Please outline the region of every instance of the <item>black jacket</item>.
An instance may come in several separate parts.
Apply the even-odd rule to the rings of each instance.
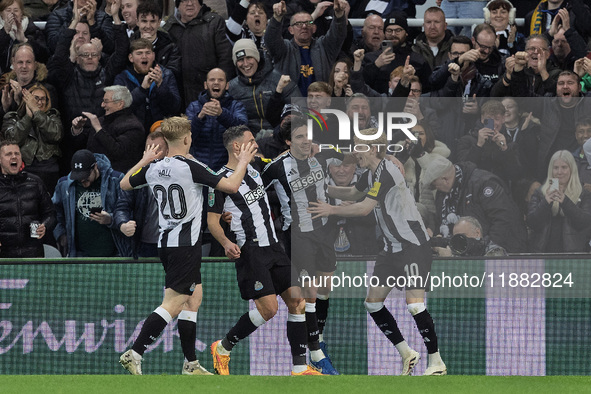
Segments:
[[[47,191],[41,179],[35,175],[23,171],[15,175],[0,175],[0,258],[25,258],[44,257],[43,240],[50,236],[56,224],[56,215],[55,208]],[[46,230],[44,239],[30,238],[30,223],[34,220],[45,224]]]
[[[142,124],[135,115],[131,112],[130,107],[105,116],[100,121],[103,128],[97,132],[94,129],[90,130],[87,143],[87,149],[95,153],[105,154],[110,161],[113,169],[120,172],[125,173],[130,169],[141,159],[144,150],[145,136],[146,135]]]
[[[562,234],[563,252],[567,253],[571,252],[586,252],[589,247],[588,243],[590,238],[591,214],[591,194],[583,189],[582,193],[577,202],[575,203],[565,196],[564,202],[559,205],[564,214],[561,232]],[[530,251],[537,253],[547,252],[547,246],[550,242],[552,215],[551,206],[546,200],[540,188],[531,197],[528,207],[527,222],[532,231],[530,235]]]
[[[516,181],[522,178],[524,174],[523,170],[519,157],[519,152],[518,145],[511,141],[504,128],[499,132],[504,135],[506,139],[507,150],[502,151],[495,142],[487,140],[482,147],[477,146],[479,130],[485,127],[479,120],[475,127],[458,141],[457,152],[457,161],[470,161],[476,164],[478,168],[491,172],[507,182]]]
[[[395,59],[389,64],[379,68],[374,63],[382,52],[382,49],[370,53],[365,56],[363,63],[363,74],[366,84],[375,90],[380,93],[387,93],[389,88],[388,83],[390,79],[390,73],[399,66],[404,66],[406,59],[410,54],[410,63],[416,70],[415,74],[421,81],[423,93],[430,90],[429,77],[431,74],[431,68],[426,59],[420,54],[412,50],[410,43],[406,43],[394,48]]]
[[[469,162],[461,162],[456,164],[463,171],[463,178],[460,188],[459,200],[455,212],[457,216],[471,216],[476,218],[482,226],[484,235],[488,235],[493,242],[504,248],[510,253],[519,253],[527,251],[527,238],[525,226],[520,211],[510,194],[504,182],[499,178],[490,172],[476,168],[476,164]],[[437,191],[435,200],[436,210],[436,228],[440,227],[442,221],[441,216],[443,200],[447,193]]]
[[[232,46],[226,36],[224,19],[214,12],[206,5],[203,5],[197,16],[186,24],[182,23],[178,14],[169,17],[163,28],[168,32],[172,41],[177,45],[182,57],[182,81],[179,86],[185,87],[181,94],[184,100],[183,108],[190,103],[198,99],[199,94],[203,89],[207,74],[212,69],[218,67],[225,71],[228,80],[234,77],[235,71],[231,51]]]
[[[54,53],[61,36],[65,33],[71,23],[73,15],[73,2],[68,2],[67,6],[55,10],[49,14],[45,28],[45,33],[47,37],[47,44],[51,53]],[[111,54],[113,41],[118,38],[114,34],[113,18],[98,8],[101,2],[98,0],[97,8],[95,15],[95,24],[90,26],[90,33],[92,38],[100,38],[103,45],[103,51]],[[68,49],[70,43],[68,41]]]

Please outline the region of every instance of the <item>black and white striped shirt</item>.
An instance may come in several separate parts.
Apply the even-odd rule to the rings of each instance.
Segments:
[[[160,234],[158,247],[171,247],[194,246],[200,238],[203,203],[203,195],[202,190],[203,186],[215,187],[222,178],[202,163],[196,160],[188,159],[182,156],[173,156],[158,160],[142,168],[131,176],[129,181],[132,187],[137,188],[148,185],[151,189],[159,207],[159,228]]]
[[[289,151],[279,156],[266,166],[262,174],[264,183],[268,187],[273,184],[280,201],[282,214],[284,218],[283,230],[288,229],[292,222],[296,224],[294,230],[305,232],[310,232],[324,226],[329,220],[325,217],[312,220],[312,215],[307,212],[310,202],[327,201],[326,193],[328,168],[328,159],[335,159],[342,160],[345,155],[332,149],[324,151],[304,160],[298,160]]]
[[[220,214],[226,211],[232,214],[231,230],[236,234],[237,243],[240,248],[247,242],[252,242],[262,247],[271,245],[278,242],[274,228],[267,196],[260,173],[248,164],[247,172],[241,184],[237,193],[229,194],[209,188],[208,211]],[[235,171],[225,166],[217,174],[228,177]]]
[[[403,175],[397,167],[390,161],[386,159],[382,159],[374,173],[368,170],[354,186],[360,191],[364,191],[371,186],[365,197],[378,201],[378,205],[374,209],[375,216],[384,236],[384,252],[395,253],[401,251],[405,243],[411,243],[417,245],[422,245],[429,241],[429,237],[413,197],[405,182]]]

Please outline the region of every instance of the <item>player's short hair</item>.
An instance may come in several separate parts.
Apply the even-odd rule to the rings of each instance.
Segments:
[[[134,51],[144,49],[148,49],[152,51],[153,52],[154,51],[152,43],[150,40],[144,38],[140,38],[131,42],[130,45],[129,54],[133,54]]]
[[[330,97],[332,94],[332,90],[329,84],[325,82],[321,81],[317,81],[310,84],[307,91],[308,93],[315,92],[322,92],[328,94]]]
[[[375,139],[370,141],[362,140],[355,136],[355,144],[365,144],[371,147],[374,145],[378,145],[378,149],[376,153],[377,158],[381,159],[386,156],[386,146],[388,145],[387,134],[382,132],[380,136]],[[370,128],[364,129],[359,131],[360,134],[365,135],[373,135],[377,134],[378,130],[377,128]]]
[[[500,115],[505,113],[505,108],[503,104],[499,101],[497,100],[490,100],[488,101],[482,105],[481,112],[482,115]]]
[[[185,137],[186,135],[191,133],[191,124],[187,117],[181,116],[175,116],[163,120],[161,129],[164,137],[167,142],[173,142],[181,139]]]
[[[228,151],[230,151],[232,142],[238,139],[242,138],[245,132],[250,131],[249,127],[245,125],[239,125],[228,128],[223,134],[223,144]]]
[[[305,117],[296,115],[291,117],[285,121],[281,127],[283,131],[281,134],[285,141],[291,141],[291,136],[293,131],[302,127],[307,127],[307,118]]]
[[[155,0],[147,0],[139,3],[137,7],[136,13],[138,18],[142,15],[154,15],[161,19],[162,19],[162,9],[159,5]]]

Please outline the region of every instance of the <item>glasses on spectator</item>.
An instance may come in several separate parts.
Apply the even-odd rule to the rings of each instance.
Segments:
[[[117,100],[113,100],[103,99],[102,102],[106,104],[108,104],[116,102],[122,101],[121,99]]]
[[[404,29],[402,28],[393,28],[391,29],[389,28],[385,30],[385,33],[390,34],[398,34],[404,31]]]
[[[527,53],[531,54],[537,52],[544,52],[549,50],[547,48],[533,47],[529,47],[525,49]]]
[[[423,93],[422,92],[422,89],[410,89],[410,93],[419,94]]]
[[[181,0],[180,3],[188,3],[197,4],[198,2],[198,0]]]
[[[98,58],[100,57],[100,53],[82,53],[78,55],[83,58]]]
[[[303,28],[305,26],[310,26],[314,24],[314,21],[310,20],[311,21],[304,21],[294,22],[291,26],[299,28]]]
[[[43,96],[44,97],[38,96],[33,95],[33,97],[35,100],[35,101],[44,103],[47,102],[47,97]]]
[[[455,58],[459,57],[465,53],[467,52],[461,52],[455,51],[457,52],[451,52],[452,57]]]
[[[492,51],[494,48],[494,46],[490,46],[484,45],[480,43],[475,39],[476,44],[483,50],[486,51]]]

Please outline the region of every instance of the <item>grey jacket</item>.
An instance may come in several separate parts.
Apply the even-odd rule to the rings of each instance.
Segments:
[[[317,81],[328,81],[332,66],[336,60],[347,34],[347,20],[345,16],[333,20],[326,35],[319,38],[313,38],[310,46],[311,58],[314,69],[314,73]],[[294,82],[299,79],[301,66],[301,59],[299,47],[295,42],[294,39],[288,40],[282,38],[282,23],[271,17],[264,38],[269,53],[275,65],[275,69],[284,75],[289,75]]]

